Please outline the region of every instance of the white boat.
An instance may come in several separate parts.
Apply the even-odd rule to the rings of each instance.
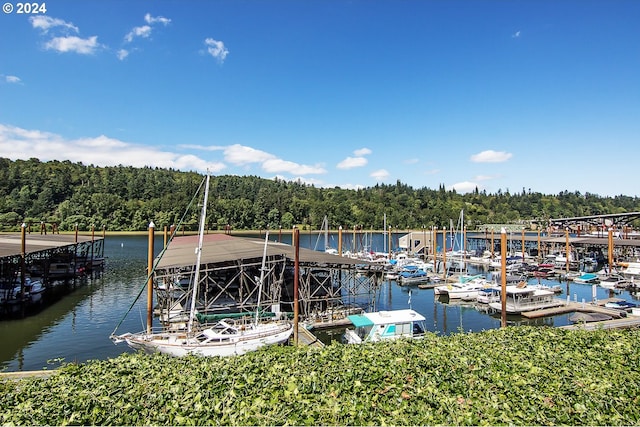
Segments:
[[[434,288],[434,295],[448,295],[450,299],[463,298],[471,298],[476,296],[479,290],[488,286],[486,278],[482,275],[460,275],[457,281],[443,284]]]
[[[349,344],[356,344],[374,342],[403,338],[410,339],[418,339],[423,337],[426,330],[426,318],[414,310],[410,309],[401,309],[397,310],[381,311],[348,316],[348,318],[355,327],[355,329],[347,328],[344,334],[344,341]]]
[[[488,304],[492,302],[500,301],[500,294],[494,291],[494,287],[490,287],[488,288],[484,288],[478,291],[476,297],[476,301],[481,304]]]
[[[626,266],[622,271],[623,276],[628,280],[636,280],[640,279],[640,262],[628,262],[630,263],[626,263]]]
[[[192,354],[202,356],[219,356],[223,357],[244,354],[268,345],[280,344],[286,342],[292,334],[293,329],[291,323],[273,322],[240,322],[234,319],[225,319],[217,322],[212,326],[192,333],[185,331],[168,331],[148,334],[144,332],[136,334],[124,334],[119,336],[132,348],[142,350],[147,353],[163,353],[178,357]]]
[[[124,341],[131,347],[149,353],[162,353],[174,356],[196,355],[201,356],[228,356],[245,354],[265,346],[284,343],[288,341],[293,331],[293,324],[287,320],[274,318],[265,322],[257,308],[255,313],[243,316],[240,312],[235,314],[239,318],[232,318],[231,314],[226,318],[218,320],[213,325],[201,324],[197,319],[196,302],[200,279],[200,265],[210,178],[207,174],[200,222],[199,235],[193,279],[190,284],[191,304],[185,329],[177,330],[172,328],[159,331],[147,331],[118,335],[112,334],[111,338],[117,343]],[[260,307],[262,288],[264,277],[268,237],[268,231],[265,238],[265,246],[260,277],[257,282],[258,288],[258,300],[257,307]]]
[[[25,276],[24,284],[21,283],[21,277],[19,276],[7,287],[0,289],[0,304],[4,304],[15,305],[19,303],[36,303],[40,301],[46,289],[41,280],[33,279],[29,276]]]
[[[29,299],[32,304],[40,302],[42,299],[43,293],[47,290],[42,281],[38,280],[33,280],[27,277],[25,283],[25,294],[28,295]]]
[[[605,289],[612,290],[619,288],[625,288],[629,283],[629,281],[620,275],[612,274],[610,275],[602,276],[599,281],[599,286]]]
[[[399,273],[397,278],[400,285],[408,285],[413,284],[424,283],[429,281],[429,276],[427,272],[423,269],[415,265],[405,265]]]
[[[538,287],[528,286],[510,285],[506,287],[506,312],[509,314],[519,314],[523,312],[536,310],[561,306],[564,302],[556,298],[554,292],[548,289],[542,289]],[[501,287],[493,287],[494,294],[490,303],[489,301],[489,307],[499,312],[502,312],[501,291]]]
[[[464,283],[458,282],[450,283],[434,288],[438,290],[437,295],[447,295],[451,299],[475,299],[480,291],[488,287],[488,282],[483,278],[476,278]]]
[[[599,277],[597,274],[593,273],[583,273],[578,276],[573,278],[573,282],[575,283],[584,284],[597,284],[599,281]]]

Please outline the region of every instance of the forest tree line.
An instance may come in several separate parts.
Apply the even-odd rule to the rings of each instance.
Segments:
[[[499,190],[494,194],[481,191],[460,194],[441,185],[436,189],[423,188],[415,189],[399,181],[394,184],[380,184],[362,189],[320,188],[308,184],[248,176],[212,175],[207,220],[210,229],[256,230],[299,227],[315,230],[320,228],[326,215],[330,229],[359,227],[365,230],[378,230],[383,228],[385,213],[387,226],[396,229],[413,229],[448,226],[451,220],[457,221],[463,208],[466,228],[473,230],[483,224],[527,223],[532,220],[542,223],[551,218],[632,212],[640,211],[640,198],[627,196],[603,197],[596,194],[564,191],[556,195],[547,195],[524,188],[517,192]],[[56,224],[59,230],[88,230],[92,227],[114,231],[145,231],[152,220],[158,228],[178,224],[184,216],[186,208],[202,182],[203,176],[199,173],[156,168],[137,168],[125,166],[100,167],[67,161],[13,160],[0,157],[0,231],[17,231],[22,223],[41,224]],[[198,209],[191,209],[183,223],[187,229],[196,229],[199,215]]]

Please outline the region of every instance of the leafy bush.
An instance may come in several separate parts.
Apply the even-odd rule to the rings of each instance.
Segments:
[[[331,345],[321,349],[288,347],[273,347],[235,358],[172,358],[158,355],[124,354],[114,359],[67,365],[47,379],[29,379],[0,382],[0,420],[1,424],[56,425],[371,425],[637,425],[640,421],[640,330],[572,331],[550,328],[511,327],[503,329],[441,337],[431,333],[422,341],[400,341],[358,346]]]

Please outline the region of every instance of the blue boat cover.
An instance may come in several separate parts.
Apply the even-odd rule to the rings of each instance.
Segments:
[[[372,326],[374,324],[370,319],[363,315],[349,315],[348,318],[353,324],[356,327]]]

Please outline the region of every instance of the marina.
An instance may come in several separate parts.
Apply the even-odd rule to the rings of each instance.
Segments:
[[[98,277],[92,278],[66,297],[39,312],[37,316],[0,322],[0,329],[9,346],[0,350],[0,362],[6,371],[18,371],[52,369],[61,363],[113,357],[132,350],[125,346],[114,346],[108,338],[111,331],[144,285],[148,239],[144,236],[114,236],[104,238],[105,271]],[[435,295],[432,287],[421,284],[400,285],[397,280],[376,279],[375,293],[369,293],[365,270],[355,270],[358,261],[353,261],[347,275],[354,285],[342,287],[339,295],[353,293],[346,301],[373,311],[406,309],[411,308],[426,318],[427,329],[445,335],[458,332],[471,332],[500,327],[500,316],[487,311],[486,305],[467,300],[452,300]],[[571,305],[552,312],[539,312],[534,314],[508,315],[508,325],[533,325],[563,327],[575,327],[569,317],[579,310],[582,300],[587,308],[594,300],[593,285],[561,281],[561,276],[545,278],[532,276],[526,279],[530,285],[540,284],[562,288],[556,298],[561,301],[571,300]],[[351,305],[331,306],[333,312],[321,309],[327,295],[316,295],[316,305],[307,303],[307,326],[299,325],[297,336],[299,343],[318,345],[340,340],[349,323],[344,319],[357,308]],[[637,290],[633,287],[608,289],[596,285],[595,300],[600,302],[613,298],[629,301],[637,301]],[[301,233],[300,244],[309,258],[309,271],[317,267],[316,260],[326,260],[324,252],[312,250],[316,235]],[[145,326],[146,301],[139,301],[131,308],[135,314],[123,322],[124,330],[139,330]],[[495,283],[495,272],[484,264],[468,262],[469,274],[482,274]],[[259,266],[264,246],[264,233],[253,236],[256,256],[254,264]],[[272,233],[274,246],[291,244],[291,234]],[[373,233],[373,249],[389,241],[389,234]],[[328,290],[333,288],[322,285],[327,278],[319,274],[312,282]],[[619,325],[635,325],[633,315],[627,315]],[[164,242],[156,238],[154,253],[160,253]],[[349,249],[353,240],[347,235],[342,243]],[[441,277],[442,272],[429,272],[431,279]],[[583,323],[589,327],[597,327],[597,323],[612,324],[604,322]],[[238,245],[232,238],[227,244]],[[433,258],[427,258],[427,263],[433,263]],[[391,237],[398,240],[403,234]],[[194,251],[183,249],[192,255]]]

